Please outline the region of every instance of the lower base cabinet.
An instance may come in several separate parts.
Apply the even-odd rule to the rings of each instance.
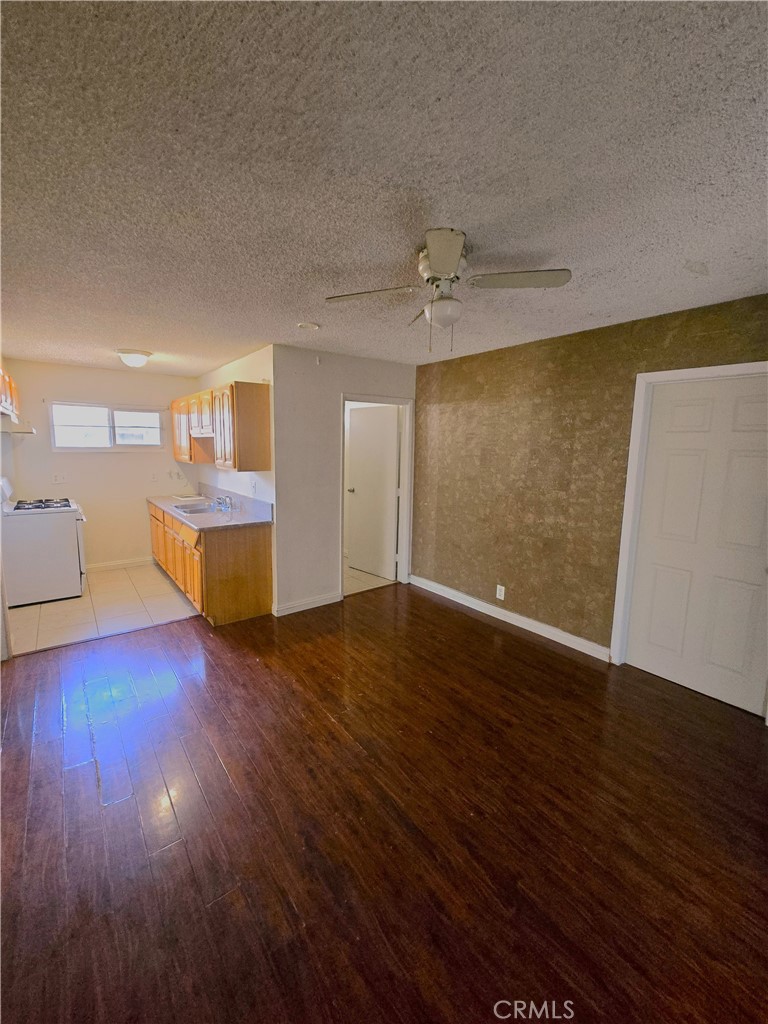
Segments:
[[[175,582],[194,606],[215,626],[270,613],[272,600],[271,524],[265,523],[198,532],[155,505],[149,502],[152,557]]]

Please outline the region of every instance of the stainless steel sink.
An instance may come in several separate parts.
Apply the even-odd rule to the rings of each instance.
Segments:
[[[183,514],[187,515],[191,515],[215,512],[218,510],[215,503],[207,502],[206,503],[175,505],[174,507]]]

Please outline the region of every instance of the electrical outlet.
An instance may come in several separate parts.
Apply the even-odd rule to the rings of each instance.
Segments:
[[[67,482],[66,474],[53,474],[52,479],[52,484],[63,484]]]
[[[151,475],[151,482],[158,482],[159,478],[159,477],[157,472],[153,472]]]
[[[497,585],[496,590],[496,600],[505,600],[505,587],[501,585]]]

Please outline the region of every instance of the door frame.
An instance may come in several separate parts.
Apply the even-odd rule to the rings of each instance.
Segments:
[[[737,377],[768,373],[768,361],[641,373],[637,375],[632,418],[625,493],[610,650],[610,663],[625,664],[628,640],[630,610],[639,527],[653,392],[657,384]]]
[[[414,399],[399,397],[343,393],[341,397],[341,433],[341,479],[342,483],[339,534],[341,558],[340,571],[340,589],[343,596],[344,544],[344,489],[346,485],[344,465],[346,447],[345,426],[345,406],[347,402],[358,402],[379,405],[394,405],[403,409],[402,428],[400,439],[398,531],[398,550],[396,556],[396,582],[409,584],[410,577],[414,461]]]

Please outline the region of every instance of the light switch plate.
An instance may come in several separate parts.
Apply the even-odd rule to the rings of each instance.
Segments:
[[[497,585],[496,590],[496,600],[504,600],[505,596],[505,587],[501,585]]]
[[[66,483],[66,475],[58,473],[57,474],[53,474],[52,479],[52,484],[62,484]]]

